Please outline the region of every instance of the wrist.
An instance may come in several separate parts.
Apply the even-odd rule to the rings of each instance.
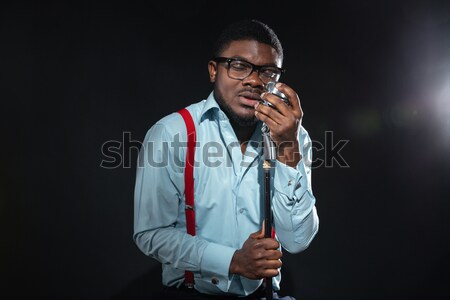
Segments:
[[[301,159],[302,157],[299,150],[298,142],[296,141],[294,142],[286,142],[280,143],[280,144],[277,148],[277,160],[291,167],[295,167]]]

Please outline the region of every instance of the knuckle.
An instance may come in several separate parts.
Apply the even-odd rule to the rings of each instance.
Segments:
[[[254,263],[254,267],[259,270],[262,269],[264,269],[264,266],[262,261],[260,260],[256,260]]]
[[[262,247],[263,246],[263,242],[262,244],[261,240],[254,240],[253,243],[253,247],[254,249],[258,249]]]
[[[275,136],[279,136],[280,132],[280,127],[278,126],[276,127],[270,128],[271,132],[271,134]]]

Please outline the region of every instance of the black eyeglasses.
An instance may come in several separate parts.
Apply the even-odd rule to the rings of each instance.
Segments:
[[[273,81],[278,81],[281,75],[285,70],[281,68],[274,66],[268,66],[266,65],[262,66],[258,66],[251,63],[247,61],[237,58],[216,57],[212,60],[221,63],[226,62],[228,65],[227,70],[229,78],[235,79],[242,80],[250,76],[253,71],[256,71],[264,84]]]

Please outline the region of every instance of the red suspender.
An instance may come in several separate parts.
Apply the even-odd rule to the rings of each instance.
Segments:
[[[187,233],[193,236],[196,236],[195,225],[194,196],[194,181],[193,174],[194,160],[196,137],[195,125],[191,115],[187,109],[184,108],[178,111],[183,118],[186,126],[188,142],[187,143],[187,147],[185,169],[184,177],[185,185],[185,207],[186,225]],[[194,274],[189,271],[185,271],[185,285],[191,288],[194,286]]]

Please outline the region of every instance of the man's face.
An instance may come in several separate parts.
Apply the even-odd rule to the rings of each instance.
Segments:
[[[230,119],[239,125],[244,126],[253,126],[257,121],[254,115],[254,107],[259,100],[264,88],[264,84],[259,77],[257,72],[253,72],[246,78],[241,80],[230,78],[227,73],[228,62],[220,63],[210,61],[208,67],[210,75],[210,79],[214,84],[214,96],[218,103]],[[220,56],[228,58],[240,58],[256,65],[271,65],[281,67],[281,60],[273,47],[266,44],[260,43],[254,40],[241,40],[231,42],[229,46],[222,52]]]

